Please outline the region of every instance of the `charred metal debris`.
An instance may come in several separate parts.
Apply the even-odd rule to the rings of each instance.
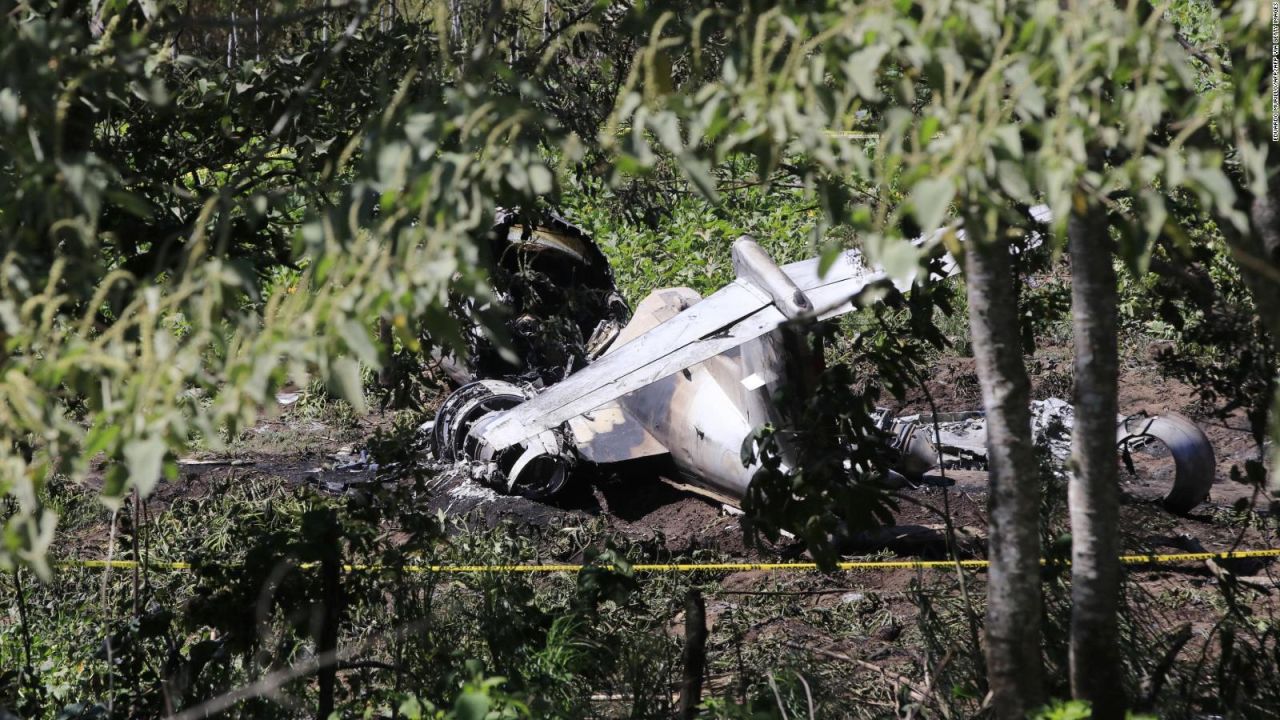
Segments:
[[[493,300],[482,305],[469,298],[454,298],[452,310],[466,331],[463,339],[468,353],[463,358],[447,355],[438,358],[446,374],[459,386],[484,377],[541,389],[559,382],[603,353],[630,318],[630,310],[616,287],[611,266],[593,239],[554,212],[531,221],[513,210],[502,210],[485,241]],[[494,338],[485,331],[495,325],[505,330],[506,338]]]
[[[494,308],[461,303],[458,310],[469,323],[468,359],[442,358],[442,365],[459,387],[443,403],[430,427],[430,445],[437,461],[468,466],[467,474],[499,492],[545,500],[560,491],[577,469],[667,455],[690,488],[730,506],[739,506],[758,467],[742,462],[742,445],[764,424],[782,428],[790,414],[777,404],[782,385],[803,388],[821,368],[821,349],[806,334],[812,326],[854,310],[851,300],[872,286],[891,283],[885,272],[867,265],[857,250],[847,250],[823,273],[816,258],[779,266],[750,236],[739,238],[731,247],[736,280],[705,298],[685,287],[656,290],[630,310],[617,289],[607,259],[588,235],[556,214],[533,222],[512,211],[499,214],[490,239],[496,300],[504,307],[510,355],[474,321]],[[976,411],[933,416],[878,413],[875,419],[900,457],[894,472],[897,480],[934,481],[940,469],[986,470],[986,419]],[[1203,431],[1184,416],[1117,417],[1117,441],[1125,449],[1154,441],[1167,445],[1176,467],[1174,482],[1164,501],[1168,510],[1184,514],[1207,498],[1214,476],[1214,451]],[[1071,405],[1059,399],[1035,403],[1033,431],[1060,464],[1070,455]],[[938,271],[943,277],[957,272],[956,263],[947,256]],[[1047,207],[1031,210],[1037,221],[1047,220]],[[798,462],[784,451],[784,463]]]

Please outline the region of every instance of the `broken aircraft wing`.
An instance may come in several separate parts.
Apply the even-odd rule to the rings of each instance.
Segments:
[[[577,416],[681,370],[771,332],[788,320],[767,288],[751,278],[740,276],[736,281],[619,348],[615,348],[579,372],[506,413],[483,430],[482,441],[498,452],[526,441]],[[810,306],[827,312],[814,315],[819,320],[853,309],[847,301],[868,286],[886,279],[885,272],[866,269],[855,251],[845,251],[824,276],[818,276],[818,258],[785,265],[781,269],[790,283],[806,297]]]

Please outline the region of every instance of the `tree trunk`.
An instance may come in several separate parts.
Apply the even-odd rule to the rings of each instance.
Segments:
[[[1069,672],[1073,697],[1091,702],[1095,719],[1123,718],[1125,703],[1117,641],[1117,613],[1120,573],[1118,561],[1118,484],[1116,441],[1118,355],[1117,344],[1117,283],[1105,209],[1094,204],[1068,218],[1068,241],[1071,260],[1074,351],[1074,423],[1068,497],[1072,535],[1072,605]]]
[[[987,417],[989,466],[990,473],[988,609],[985,628],[987,673],[997,718],[1021,720],[1043,703],[1043,678],[1041,642],[1040,544],[1038,531],[1040,484],[1031,435],[1029,380],[1023,359],[1008,243],[999,232],[985,242],[977,217],[966,226],[965,272],[973,349]]]
[[[707,638],[707,630],[705,618],[705,605],[700,592],[695,586],[688,590],[685,602],[685,644],[683,656],[683,675],[679,700],[679,717],[683,720],[691,720],[697,716],[701,699],[703,675],[705,670],[705,646]]]
[[[384,317],[379,318],[378,331],[379,343],[381,344],[385,359],[378,372],[378,381],[379,387],[385,390],[391,390],[395,385],[397,380],[393,362],[394,350],[394,337],[391,321]]]
[[[344,603],[341,582],[342,565],[340,551],[341,538],[334,519],[328,518],[330,525],[325,528],[327,537],[322,551],[320,567],[322,578],[323,606],[316,641],[317,654],[326,659],[318,671],[318,699],[316,720],[328,720],[335,708],[338,628]]]

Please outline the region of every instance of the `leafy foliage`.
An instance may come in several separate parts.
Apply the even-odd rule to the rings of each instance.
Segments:
[[[42,572],[56,518],[39,506],[40,488],[56,473],[83,479],[99,454],[108,460],[103,499],[114,504],[131,487],[147,493],[162,476],[173,477],[175,454],[197,438],[213,447],[253,421],[287,379],[304,386],[315,376],[359,408],[364,399],[360,364],[378,367],[392,351],[370,331],[380,319],[404,348],[424,354],[423,342],[458,347],[461,335],[444,309],[449,292],[485,299],[478,235],[488,228],[496,206],[527,203],[554,190],[554,172],[541,151],[566,143],[557,156],[570,162],[582,144],[538,108],[541,90],[507,65],[510,44],[491,42],[505,15],[479,14],[466,33],[440,36],[431,17],[383,19],[380,6],[365,1],[317,13],[307,6],[272,5],[272,41],[256,49],[255,58],[197,54],[203,43],[179,39],[199,18],[130,3],[99,6],[41,1],[21,4],[0,23],[3,66],[0,232],[5,237],[0,295],[4,348],[0,358],[0,489],[19,500],[19,512],[7,517],[0,563],[30,562]],[[538,55],[546,63],[567,46],[552,43]]]
[[[801,537],[821,566],[834,569],[842,540],[851,533],[891,524],[895,505],[883,486],[891,460],[885,452],[884,437],[874,421],[875,391],[852,392],[853,378],[847,366],[837,366],[823,373],[803,407],[788,426],[808,429],[792,432],[765,426],[743,444],[743,464],[759,463],[743,503],[749,519],[743,526],[747,533],[757,532],[776,543],[784,529]],[[784,464],[788,457],[803,457],[807,460],[795,468]]]
[[[837,428],[791,439],[763,430],[754,449],[767,460],[748,504],[758,530],[800,527],[818,559],[830,563],[841,521],[884,522],[888,501],[872,480],[887,465],[868,415],[877,397],[862,371],[874,370],[891,393],[915,383],[920,353],[897,343],[903,329],[936,344],[947,297],[927,282],[929,256],[962,249],[951,216],[962,218],[968,243],[1044,230],[1027,221],[1026,206],[1045,201],[1055,212],[1044,254],[1054,259],[1069,212],[1090,202],[1107,207],[1118,229],[1117,256],[1145,283],[1166,284],[1163,263],[1207,266],[1217,295],[1175,333],[1198,351],[1176,370],[1232,402],[1247,402],[1260,428],[1276,360],[1244,306],[1264,285],[1238,286],[1212,236],[1220,231],[1242,269],[1274,266],[1275,256],[1241,254],[1239,238],[1261,232],[1248,210],[1276,175],[1266,136],[1264,4],[1037,2],[692,3],[286,2],[255,4],[225,1],[81,3],[23,0],[0,21],[0,492],[6,498],[0,566],[49,577],[54,526],[104,512],[79,486],[98,479],[109,511],[137,507],[192,444],[214,449],[269,412],[281,384],[322,382],[360,411],[369,369],[466,343],[445,307],[449,296],[490,302],[482,238],[497,207],[567,203],[620,262],[629,295],[676,282],[708,290],[729,276],[723,249],[739,232],[755,232],[780,259],[857,244],[904,288],[917,283],[903,313],[861,318],[819,393],[803,399],[803,428]],[[53,629],[26,643],[23,670],[0,674],[5,701],[23,712],[92,716],[118,706],[142,716],[195,705],[287,667],[309,669],[283,683],[289,695],[315,700],[309,659],[325,652],[325,628],[341,627],[340,648],[377,648],[380,666],[346,668],[337,708],[352,714],[394,708],[405,717],[581,716],[600,686],[625,697],[633,715],[669,715],[673,640],[665,628],[681,579],[640,594],[625,567],[638,551],[601,544],[595,565],[569,584],[484,573],[449,588],[399,570],[412,561],[505,558],[550,547],[563,556],[584,550],[573,532],[532,538],[504,529],[445,540],[441,523],[414,514],[424,478],[409,471],[398,494],[362,507],[299,494],[225,488],[199,508],[178,504],[166,518],[186,531],[153,535],[155,558],[198,561],[191,583],[148,576],[136,589],[117,573],[64,598],[48,583],[22,592]],[[732,702],[709,702],[708,711],[736,717],[801,707],[808,688],[763,677],[779,647],[742,647],[750,625],[807,609],[778,604],[757,612],[742,604],[725,621],[759,677]],[[1232,683],[1275,642],[1237,612],[1216,688],[1238,700],[1256,688]],[[383,567],[334,586],[308,565],[342,561]],[[776,461],[783,442],[809,443],[813,462],[784,471]],[[1023,294],[1033,322],[1062,304],[1049,292]],[[139,534],[122,511],[112,524],[128,557]],[[239,707],[247,714],[286,715],[289,709],[252,697]],[[829,621],[866,633],[875,625],[838,612]],[[1203,236],[1182,226],[1195,216],[1213,218]],[[0,626],[14,649],[19,622]],[[976,712],[979,700],[963,696],[956,706]]]
[[[1267,423],[1275,386],[1278,356],[1259,316],[1251,310],[1252,298],[1242,282],[1238,268],[1230,261],[1227,249],[1210,227],[1197,226],[1190,216],[1183,225],[1198,241],[1182,249],[1164,241],[1156,247],[1151,260],[1151,273],[1141,282],[1128,286],[1130,296],[1124,306],[1126,320],[1138,330],[1157,339],[1151,350],[1162,369],[1194,387],[1202,402],[1219,418],[1225,419],[1238,411],[1244,411],[1259,449],[1266,443]]]

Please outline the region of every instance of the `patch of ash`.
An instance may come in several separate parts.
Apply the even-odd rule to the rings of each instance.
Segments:
[[[441,510],[448,515],[463,515],[484,506],[504,505],[519,499],[498,492],[486,481],[495,470],[490,465],[463,461],[454,463],[435,461],[430,464],[433,476],[427,487],[431,497],[430,504],[433,509]]]
[[[437,491],[450,498],[461,501],[466,501],[473,507],[488,502],[496,501],[500,496],[498,492],[483,482],[487,470],[483,464],[477,463],[460,462],[452,465],[444,465],[438,469],[437,479],[432,483]]]
[[[474,482],[468,479],[452,487],[448,492],[448,496],[462,500],[478,500],[482,502],[496,500],[498,496],[496,492],[492,489]]]

